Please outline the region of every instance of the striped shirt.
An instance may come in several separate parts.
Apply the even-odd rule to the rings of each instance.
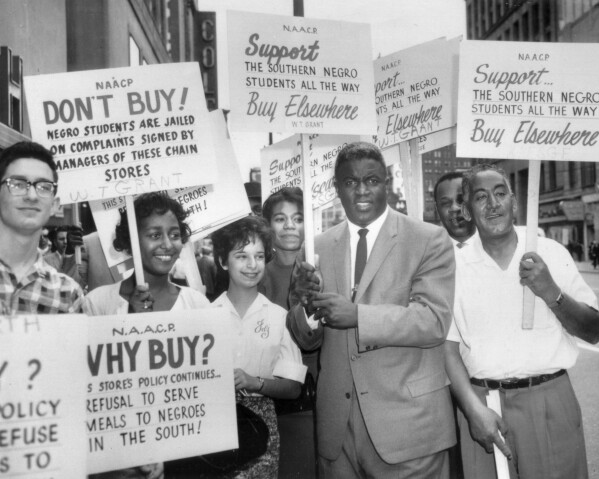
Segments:
[[[75,313],[80,313],[82,304],[83,292],[75,280],[57,271],[45,262],[39,251],[35,262],[21,280],[17,280],[10,267],[0,260],[0,314],[9,315],[17,313],[42,314]]]

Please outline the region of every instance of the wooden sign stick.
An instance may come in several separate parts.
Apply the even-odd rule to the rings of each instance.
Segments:
[[[140,248],[138,230],[134,206],[134,201],[133,196],[127,195],[125,198],[125,203],[127,211],[127,217],[130,236],[131,247],[131,251],[133,258],[134,268],[136,280],[136,284],[141,285],[145,283]]]
[[[75,226],[81,227],[80,218],[79,204],[78,203],[73,205],[73,221]],[[81,252],[81,246],[75,246],[74,255],[75,253],[75,261],[77,265],[81,265],[82,263]]]
[[[189,287],[205,294],[206,288],[202,281],[195,255],[193,243],[191,241],[187,241],[183,246],[180,255],[181,264]]]
[[[406,204],[408,216],[421,220],[423,220],[424,203],[423,192],[422,159],[418,151],[419,139],[416,138],[411,140],[399,143],[400,163],[401,163],[403,183],[406,195]]]
[[[541,161],[529,160],[527,211],[526,232],[526,252],[535,252],[537,248],[538,222],[539,195],[540,173]],[[522,325],[522,329],[533,329],[534,325],[534,309],[535,295],[528,287],[524,286],[523,306]]]
[[[497,475],[497,479],[510,479],[508,461],[505,455],[504,455],[495,444],[493,445],[494,451],[494,455]],[[487,406],[500,416],[502,416],[500,397],[498,390],[488,390],[486,398]]]
[[[315,266],[314,235],[314,216],[312,208],[311,193],[310,168],[310,152],[308,135],[301,133],[302,178],[303,190],[304,239],[305,260],[310,264]]]
[[[416,218],[423,221],[424,215],[424,196],[422,162],[422,158],[419,149],[420,140],[418,137],[409,140],[410,158],[412,181],[412,186],[416,200]]]
[[[405,191],[406,207],[408,216],[415,217],[416,206],[412,188],[412,177],[410,153],[408,142],[405,141],[398,144],[403,185]]]

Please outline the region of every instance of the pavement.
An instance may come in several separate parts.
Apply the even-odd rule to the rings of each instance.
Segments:
[[[589,473],[589,479],[599,479],[599,383],[597,375],[599,368],[599,347],[579,340],[580,354],[576,364],[569,372],[582,412],[585,435]],[[583,277],[599,298],[599,268],[594,269],[590,262],[576,262],[577,266]]]

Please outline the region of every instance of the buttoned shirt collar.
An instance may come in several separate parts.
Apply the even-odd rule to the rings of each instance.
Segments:
[[[386,207],[385,211],[374,221],[365,228],[368,229],[367,240],[367,258],[369,257],[374,245],[383,225],[389,214],[389,207]],[[350,238],[351,272],[350,278],[354,279],[356,249],[359,238],[358,231],[364,228],[347,220]],[[356,286],[352,284],[351,287]]]

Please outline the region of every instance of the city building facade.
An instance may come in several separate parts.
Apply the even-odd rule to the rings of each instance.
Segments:
[[[216,34],[192,0],[43,0],[3,0],[0,7],[0,150],[18,141],[29,140],[31,136],[22,85],[24,76],[144,65],[148,64],[191,61],[199,61],[203,71],[215,76],[216,48],[208,49]],[[66,205],[56,217],[51,218],[50,226],[73,223],[73,205]],[[84,230],[92,217],[84,202],[80,210]],[[211,108],[216,108],[216,95]],[[211,78],[216,85],[216,76]]]
[[[553,42],[569,42],[590,43],[599,41],[599,30],[595,27],[599,19],[599,0],[466,0],[467,18],[467,38],[475,40]],[[542,161],[539,195],[539,226],[547,236],[558,241],[570,249],[576,259],[587,257],[590,241],[599,240],[599,186],[597,182],[597,163],[577,161]],[[517,224],[525,224],[527,211],[526,204],[528,189],[528,161],[498,160],[498,164],[509,174],[512,186],[518,198]]]

